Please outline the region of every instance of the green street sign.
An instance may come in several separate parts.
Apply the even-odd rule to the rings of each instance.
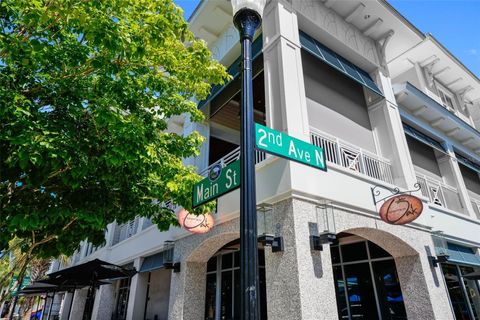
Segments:
[[[236,161],[222,168],[220,163],[213,167],[210,171],[207,178],[194,185],[193,190],[193,206],[194,208],[213,200],[223,195],[240,187],[240,160],[236,160]]]
[[[257,148],[268,153],[273,154],[288,159],[304,164],[326,171],[327,170],[325,153],[323,149],[314,145],[288,135],[256,123],[255,128],[256,144]]]

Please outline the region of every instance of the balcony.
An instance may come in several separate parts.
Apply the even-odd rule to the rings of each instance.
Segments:
[[[220,159],[215,162],[211,164],[206,168],[200,171],[199,174],[203,176],[207,176],[209,171],[215,166],[219,164],[221,164],[223,168],[224,167],[232,163],[240,158],[240,147],[237,147],[237,148],[227,154]],[[258,150],[255,150],[255,164],[257,164],[265,160],[266,158],[266,153]]]
[[[136,217],[135,219],[123,224],[121,224],[115,227],[114,235],[112,243],[112,246],[117,244],[131,237],[136,234],[140,220],[140,217]]]
[[[470,191],[468,192],[469,194],[470,200],[474,211],[477,218],[478,219],[480,220],[480,195],[477,194]]]
[[[323,148],[326,155],[327,161],[378,180],[393,184],[394,182],[391,165],[390,161],[368,152],[357,147],[351,145],[335,137],[332,137],[311,127],[311,142],[316,146]]]
[[[428,198],[431,203],[460,213],[465,214],[465,211],[463,206],[457,189],[451,186],[445,184],[439,181],[418,173],[416,173],[417,181],[420,185],[422,195]]]
[[[413,119],[420,119],[450,137],[456,140],[461,144],[473,150],[480,149],[480,132],[436,101],[408,82],[394,85],[394,92],[398,103],[401,104],[403,110],[407,112]]]

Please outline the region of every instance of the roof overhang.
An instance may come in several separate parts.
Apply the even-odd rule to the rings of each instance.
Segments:
[[[384,51],[386,62],[422,41],[424,35],[410,23],[387,2],[383,0],[353,0],[345,1],[323,0],[321,1],[296,1],[297,6],[307,6],[306,2],[311,6],[324,6],[328,10],[316,10],[312,9],[304,10],[304,14],[299,14],[299,28],[314,36],[324,44],[370,73],[377,67],[360,58],[358,52],[361,52],[365,44],[362,38],[368,38],[379,44],[377,49],[381,55]],[[327,34],[334,34],[336,29],[337,34],[348,33],[347,37],[341,41]],[[357,31],[346,30],[345,29],[352,25]],[[321,21],[326,21],[321,28]],[[329,14],[332,10],[336,15]],[[343,22],[337,21],[343,18]]]
[[[423,41],[405,52],[388,63],[391,76],[393,78],[412,68],[414,63],[418,63],[422,67],[427,68],[433,77],[443,85],[453,92],[462,95],[469,101],[475,101],[480,99],[480,80],[433,37],[428,34]]]
[[[467,148],[473,150],[476,154],[480,153],[480,132],[475,129],[434,100],[406,81],[405,83],[393,85],[393,87],[396,99],[402,109],[412,115],[412,116],[425,122],[447,136],[457,141]]]
[[[232,7],[230,1],[214,1],[202,0],[192,14],[188,21],[190,30],[195,34],[195,36],[204,40],[208,43],[209,47],[214,44],[228,27],[233,24],[233,20]]]

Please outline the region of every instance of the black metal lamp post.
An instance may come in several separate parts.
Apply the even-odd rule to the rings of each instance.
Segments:
[[[252,44],[254,35],[261,22],[265,0],[232,0],[234,18],[233,19],[235,26],[239,30],[243,62],[242,70],[241,119],[240,164],[241,173],[240,188],[240,244],[241,260],[240,264],[241,280],[241,320],[259,320],[259,288],[257,242],[256,207],[255,174],[255,165],[254,148],[255,140],[254,127],[252,69]]]

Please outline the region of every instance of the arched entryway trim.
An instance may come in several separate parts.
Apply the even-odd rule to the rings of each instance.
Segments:
[[[342,230],[342,233],[346,233],[361,237],[370,241],[389,253],[394,259],[395,265],[399,280],[408,319],[435,319],[428,282],[431,277],[426,273],[431,272],[427,257],[422,257],[420,252],[397,236],[386,231],[372,228],[365,228],[354,228]]]

